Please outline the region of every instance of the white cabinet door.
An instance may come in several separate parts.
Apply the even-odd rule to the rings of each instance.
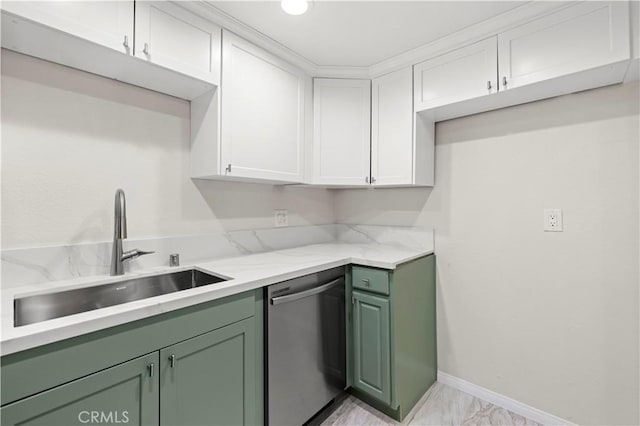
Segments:
[[[178,6],[167,2],[158,2],[136,1],[135,13],[135,56],[172,70],[218,85],[220,80],[221,42],[221,28],[190,13]]]
[[[416,112],[497,92],[497,55],[496,36],[487,39],[428,60],[414,66],[414,103]]]
[[[498,52],[501,90],[513,88],[629,59],[630,55],[629,24],[629,6],[627,2],[614,2],[584,2],[530,22],[498,35]]]
[[[221,166],[228,177],[294,182],[303,182],[304,114],[304,104],[306,76],[304,72],[273,55],[224,30],[223,37],[221,131]]]
[[[413,79],[412,68],[408,67],[373,79],[372,84],[372,104],[371,115],[372,119],[371,132],[372,147],[371,164],[371,182],[377,185],[413,184],[413,154],[414,150],[413,135]]]
[[[314,85],[313,183],[331,185],[368,185],[370,177],[370,120],[371,84],[370,80],[315,78]]]
[[[24,1],[2,1],[2,9],[33,21],[52,27],[65,33],[73,35],[127,54],[133,53],[134,23],[134,1],[44,1],[40,2]]]

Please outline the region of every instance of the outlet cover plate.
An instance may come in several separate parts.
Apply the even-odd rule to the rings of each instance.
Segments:
[[[288,225],[288,210],[274,210],[274,223],[275,227],[287,227]]]
[[[563,224],[562,209],[544,209],[544,232],[563,232]]]

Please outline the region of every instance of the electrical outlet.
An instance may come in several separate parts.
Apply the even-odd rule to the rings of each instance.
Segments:
[[[560,209],[544,209],[544,231],[553,232],[563,232],[562,210]]]
[[[274,213],[274,219],[275,227],[287,227],[288,225],[288,211],[286,210],[275,210]]]

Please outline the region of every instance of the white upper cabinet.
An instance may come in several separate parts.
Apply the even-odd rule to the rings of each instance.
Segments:
[[[116,1],[58,1],[36,2],[25,1],[21,2],[2,2],[2,47],[35,57],[181,98],[191,100],[214,90],[219,83],[220,69],[221,29],[216,26],[174,4],[166,2]]]
[[[478,97],[497,92],[497,41],[495,36],[487,39],[428,60],[414,66],[414,95],[415,112]]]
[[[413,103],[413,79],[412,68],[408,67],[376,78],[372,81],[371,128],[371,182],[377,186],[414,184],[414,172]]]
[[[221,44],[221,28],[173,4],[166,2],[135,1],[135,56],[166,68],[218,85],[220,78]]]
[[[368,185],[370,177],[370,118],[371,80],[315,78],[314,83],[313,183],[328,185]]]
[[[133,53],[134,9],[134,1],[129,1],[45,1],[41,2],[23,1],[2,1],[2,9],[6,11],[75,36],[127,54]]]
[[[304,111],[305,89],[307,78],[303,71],[225,30],[223,36],[223,45],[221,103],[221,173],[232,179],[257,179],[271,181],[302,182],[304,178],[303,162],[304,134]]]
[[[541,81],[546,80],[629,59],[630,55],[629,22],[629,4],[625,2],[584,2],[530,22],[498,35],[498,46],[500,90],[510,89]]]
[[[414,124],[413,99],[413,69],[409,66],[371,80],[314,78],[314,130],[312,162],[313,166],[312,183],[317,185],[359,187],[407,186],[412,185],[433,186],[433,126],[424,125],[421,120]]]

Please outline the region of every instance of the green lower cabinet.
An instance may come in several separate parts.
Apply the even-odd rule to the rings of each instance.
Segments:
[[[389,299],[357,291],[353,291],[352,295],[353,307],[353,348],[354,354],[353,387],[387,404],[391,404],[390,354]]]
[[[1,423],[6,426],[15,425],[70,426],[92,424],[115,425],[119,424],[136,425],[158,425],[158,415],[159,380],[156,372],[159,360],[157,351],[155,352],[74,381],[5,406],[1,410]]]
[[[255,425],[255,352],[254,321],[250,318],[161,350],[160,397],[160,424],[168,426],[179,425]]]
[[[263,348],[262,289],[259,289],[152,317],[2,357],[2,404],[0,418],[2,425],[70,426],[91,424],[112,425],[196,426],[209,425],[263,425]]]
[[[437,369],[435,285],[435,256],[430,255],[401,264],[393,270],[388,270],[358,266],[352,266],[347,287],[347,297],[351,298],[352,303],[347,305],[347,316],[350,322],[347,332],[348,382],[354,395],[399,421],[403,419],[435,381]]]

